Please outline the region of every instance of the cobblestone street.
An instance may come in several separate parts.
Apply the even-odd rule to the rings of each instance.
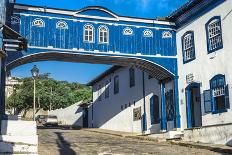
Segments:
[[[39,139],[39,155],[75,155],[73,154],[81,155],[111,155],[109,154],[118,155],[130,155],[151,154],[174,155],[184,155],[182,154],[191,155],[211,155],[211,154],[215,155],[219,153],[217,153],[206,150],[201,149],[197,149],[185,147],[163,143],[158,143],[133,139],[125,138],[103,134],[86,131],[82,130],[73,130],[51,129],[38,129]]]

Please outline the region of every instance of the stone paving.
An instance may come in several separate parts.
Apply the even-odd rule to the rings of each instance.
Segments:
[[[159,143],[148,141],[139,140],[122,137],[115,136],[104,134],[91,132],[83,130],[76,130],[54,129],[38,129],[39,139],[39,155],[60,155],[58,154],[65,155],[147,155],[149,154],[168,155],[219,155],[219,153],[212,152],[207,150],[191,148],[163,143]]]

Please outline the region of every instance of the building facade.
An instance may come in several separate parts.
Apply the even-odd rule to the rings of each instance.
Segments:
[[[166,93],[166,106],[165,110],[162,106],[161,100],[162,90],[161,85],[159,81],[140,70],[135,68],[114,66],[108,70],[89,83],[93,89],[93,102],[88,111],[89,121],[89,127],[93,127],[112,130],[121,131],[140,133],[158,133],[162,130],[162,119],[167,119],[167,130],[169,131],[174,129],[174,119],[175,115],[174,110],[175,109],[173,89],[173,82],[171,81],[167,82],[165,87]],[[161,115],[164,109],[166,114],[167,112],[167,116]]]
[[[176,39],[178,63],[179,86],[179,100],[181,120],[181,129],[185,135],[185,140],[224,144],[231,145],[232,134],[231,132],[232,126],[231,115],[232,117],[231,105],[232,85],[230,57],[232,48],[231,44],[232,31],[229,30],[232,26],[232,2],[228,0],[218,0],[200,1],[194,0],[188,2],[169,16],[168,19],[176,24]],[[162,120],[162,101],[160,101],[162,94],[162,87],[156,79],[151,79],[147,78],[148,74],[144,74],[144,80],[142,75],[142,71],[135,69],[136,81],[135,87],[130,87],[130,68],[122,67],[95,79],[91,84],[93,85],[93,104],[90,108],[90,115],[92,122],[89,126],[98,127],[106,129],[134,132],[157,133],[161,132]],[[169,120],[169,102],[175,102],[168,98],[173,89],[173,84],[171,81],[164,90],[166,106],[167,120]],[[141,107],[141,115],[145,115],[147,119],[146,130],[142,129],[144,128],[143,119],[134,120],[136,109]],[[119,76],[119,93],[114,94],[115,78]],[[151,109],[153,100],[159,100],[159,105],[153,107],[153,112]],[[172,122],[168,121],[168,126],[167,131],[173,130]],[[152,118],[155,114],[157,119],[153,120],[158,124],[153,124]],[[104,94],[110,92],[109,98],[104,97]],[[111,109],[110,113],[103,109]]]

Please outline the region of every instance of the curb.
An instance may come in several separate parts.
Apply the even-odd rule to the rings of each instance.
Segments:
[[[177,145],[187,147],[202,149],[208,150],[219,153],[225,153],[232,154],[232,147],[231,149],[229,148],[223,148],[215,146],[211,146],[196,144],[192,143],[176,142],[167,142],[173,145]]]
[[[165,141],[168,144],[181,146],[186,147],[194,148],[199,149],[203,149],[219,153],[223,153],[232,154],[232,147],[231,149],[229,148],[223,148],[215,146],[209,146],[197,144],[184,142],[177,141],[179,142],[171,141]],[[99,133],[109,135],[120,137],[134,139],[148,141],[157,142],[155,143],[163,142],[164,142],[164,141],[160,141],[157,139],[146,136],[147,137],[141,136],[131,136],[113,133],[108,133],[106,132],[93,130],[83,129],[83,130],[91,132]]]

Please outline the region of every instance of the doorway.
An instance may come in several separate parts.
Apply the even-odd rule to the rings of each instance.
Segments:
[[[200,86],[200,84],[198,83],[191,83],[186,89],[186,99],[187,117],[187,124],[188,128],[191,128],[198,127],[202,126],[202,118],[201,103]]]

